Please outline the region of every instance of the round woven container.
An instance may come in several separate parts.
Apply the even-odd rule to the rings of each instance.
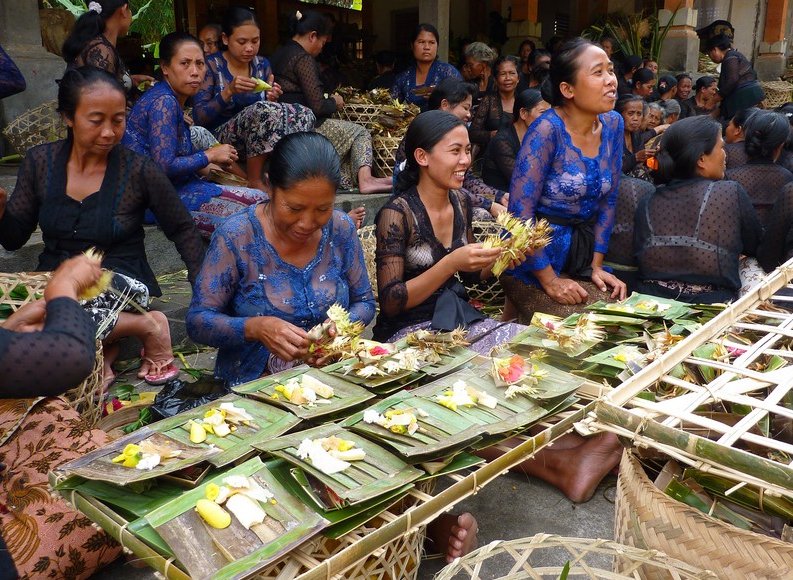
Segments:
[[[356,123],[365,127],[370,132],[374,129],[382,109],[382,105],[370,104],[353,104],[345,103],[343,108],[337,112],[338,118]]]
[[[718,578],[763,579],[789,578],[793,569],[793,545],[770,537],[742,530],[720,521],[669,497],[652,484],[638,460],[630,453],[625,453],[621,462],[617,487],[615,512],[615,537],[617,541],[638,548],[660,550],[689,564],[711,570]],[[669,576],[644,567],[640,570],[642,579],[665,579]],[[617,562],[618,569],[623,568],[625,563]]]
[[[765,99],[761,102],[764,109],[773,109],[793,100],[793,84],[781,80],[779,81],[768,81],[760,83],[765,93]]]
[[[379,177],[391,177],[393,174],[393,170],[395,163],[395,155],[405,133],[401,133],[393,136],[383,135],[373,135],[372,139],[374,163],[373,166],[373,173]]]
[[[578,578],[621,580],[635,580],[634,571],[645,568],[656,570],[661,577],[668,579],[716,579],[715,575],[683,562],[672,559],[658,551],[632,548],[610,540],[560,537],[541,533],[532,537],[506,541],[495,541],[474,551],[445,567],[435,576],[434,580],[485,580],[558,579],[569,562],[569,579]],[[623,573],[613,573],[611,563],[617,554],[623,562],[629,563]]]
[[[367,272],[375,298],[377,298],[378,291],[377,284],[377,274],[375,258],[376,256],[376,225],[367,225],[358,230],[358,234],[364,255]]]
[[[65,139],[67,134],[66,127],[56,109],[58,104],[54,101],[50,101],[27,111],[9,123],[3,132],[8,140],[17,152],[23,156],[29,148],[45,143],[61,139]]]
[[[503,309],[505,297],[501,283],[498,278],[493,277],[467,287],[469,300],[481,302],[483,305]],[[473,222],[472,226],[475,242],[481,242],[488,236],[492,234],[500,234],[502,229],[498,223],[492,220],[490,221],[478,220]]]
[[[509,275],[504,275],[499,278],[506,294],[518,311],[518,323],[529,325],[534,313],[539,312],[565,318],[571,314],[584,311],[584,307],[599,300],[611,300],[609,291],[601,291],[591,282],[583,280],[576,280],[588,294],[588,298],[586,302],[574,305],[564,305],[553,300],[540,288],[530,286]]]

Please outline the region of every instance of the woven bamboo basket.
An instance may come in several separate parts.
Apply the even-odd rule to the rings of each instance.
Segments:
[[[615,536],[617,541],[637,548],[659,550],[690,564],[701,566],[713,572],[720,578],[765,579],[790,577],[790,572],[793,568],[793,545],[770,537],[738,529],[671,498],[655,487],[646,475],[639,461],[629,452],[622,459],[616,493]],[[647,567],[639,569],[641,578],[651,580],[669,577]],[[617,564],[618,569],[626,567],[621,559]]]
[[[23,156],[29,148],[45,143],[66,138],[67,132],[61,116],[56,109],[57,105],[56,101],[50,101],[29,110],[9,123],[3,132],[5,136],[14,148]]]
[[[392,177],[395,163],[395,155],[405,133],[400,133],[396,135],[373,135],[372,139],[373,151],[373,173],[379,177]]]
[[[764,109],[773,109],[793,100],[793,84],[781,80],[779,81],[766,81],[760,83],[765,93],[765,99],[761,102]]]
[[[103,365],[103,360],[101,343],[97,341],[97,354],[92,372],[82,383],[62,396],[86,421],[93,428],[101,418],[102,412],[102,397],[103,383],[102,379]],[[0,273],[0,304],[9,306],[14,313],[21,307],[42,297],[45,288],[51,276],[51,272],[29,273]],[[20,286],[27,288],[27,295],[23,298],[16,298],[11,296],[11,291]]]
[[[635,580],[634,571],[645,568],[656,570],[666,579],[715,579],[716,575],[680,561],[672,559],[659,551],[633,548],[610,540],[563,537],[541,533],[531,537],[505,541],[497,540],[470,553],[447,566],[435,576],[435,580],[483,580],[558,579],[569,561],[569,578],[579,578],[621,580]],[[618,555],[627,564],[624,571],[618,574],[613,572],[610,565],[613,557]]]
[[[375,298],[377,298],[378,291],[377,284],[377,275],[375,258],[376,256],[376,225],[368,225],[358,229],[358,234],[363,251],[366,268]]]
[[[499,279],[494,277],[489,279],[467,287],[468,295],[470,300],[480,302],[487,306],[497,307],[503,309],[505,297],[504,292]],[[492,234],[500,234],[502,228],[496,221],[474,221],[472,226],[475,242],[481,242],[488,236]]]
[[[342,109],[337,112],[338,118],[356,123],[365,127],[371,133],[377,124],[377,120],[382,111],[382,105],[372,104],[357,104],[345,103]]]

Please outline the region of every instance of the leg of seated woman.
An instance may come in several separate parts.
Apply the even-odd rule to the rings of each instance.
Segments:
[[[247,187],[264,191],[265,191],[264,174],[264,169],[267,155],[264,154],[247,157],[246,168],[248,182]]]
[[[371,136],[364,128],[356,125],[361,129],[356,131],[350,152],[351,162],[351,167],[357,170],[358,187],[361,193],[370,193],[391,191],[393,183],[391,177],[374,177],[372,173],[373,155]]]
[[[173,358],[169,325],[166,316],[160,311],[151,311],[146,313],[135,314],[127,312],[121,312],[118,317],[118,321],[107,340],[113,342],[125,337],[133,336],[139,339],[143,346],[143,358],[138,377],[143,378],[152,372],[159,370],[153,367],[159,367],[160,375],[167,373],[172,374],[171,365]]]
[[[476,520],[472,514],[466,512],[458,515],[443,513],[427,525],[427,536],[433,543],[436,550],[445,556],[446,562],[450,563],[456,558],[464,556],[477,547],[477,539],[478,525]]]

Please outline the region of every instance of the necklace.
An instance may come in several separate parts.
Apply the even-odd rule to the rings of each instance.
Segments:
[[[592,121],[591,134],[596,134],[599,128],[599,120],[596,118]],[[586,137],[588,131],[580,132],[575,131],[565,123],[567,128],[568,132],[577,134],[583,137]],[[563,109],[560,110],[564,115],[564,119],[570,120],[568,113]]]

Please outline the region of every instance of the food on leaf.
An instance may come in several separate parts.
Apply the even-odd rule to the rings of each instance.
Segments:
[[[199,499],[196,505],[196,510],[201,518],[210,526],[217,529],[223,529],[228,527],[231,523],[231,515],[219,505],[213,501],[205,499]]]
[[[207,437],[207,431],[202,424],[195,421],[190,421],[190,442],[197,444],[203,443]]]
[[[321,439],[316,440],[304,439],[299,446],[297,450],[298,457],[311,463],[317,469],[328,475],[331,475],[343,471],[350,466],[350,462],[336,458],[323,447]]]
[[[234,515],[237,519],[246,529],[250,529],[253,525],[262,524],[266,516],[265,512],[257,501],[244,494],[238,493],[229,497],[225,503],[226,509]]]
[[[272,89],[271,85],[262,79],[258,78],[251,79],[255,82],[255,87],[252,92],[257,92],[268,91]]]
[[[418,431],[419,427],[417,413],[426,417],[426,413],[420,410],[408,409],[389,409],[383,415],[374,410],[370,409],[363,412],[363,421],[368,424],[376,424],[394,433],[412,435]]]
[[[290,378],[285,384],[279,384],[274,387],[275,393],[281,394],[292,404],[309,407],[313,407],[317,403],[330,403],[327,399],[331,399],[334,395],[334,391],[332,387],[307,374],[297,377]]]
[[[122,453],[112,459],[112,463],[120,463],[123,467],[134,468],[141,470],[150,470],[160,464],[162,460],[180,456],[182,451],[162,445],[158,445],[148,440],[143,441],[139,444],[130,444],[126,445]]]
[[[519,355],[515,354],[508,358],[493,358],[492,363],[491,374],[497,386],[503,386],[513,384],[521,380],[526,374],[531,363],[528,362]]]

